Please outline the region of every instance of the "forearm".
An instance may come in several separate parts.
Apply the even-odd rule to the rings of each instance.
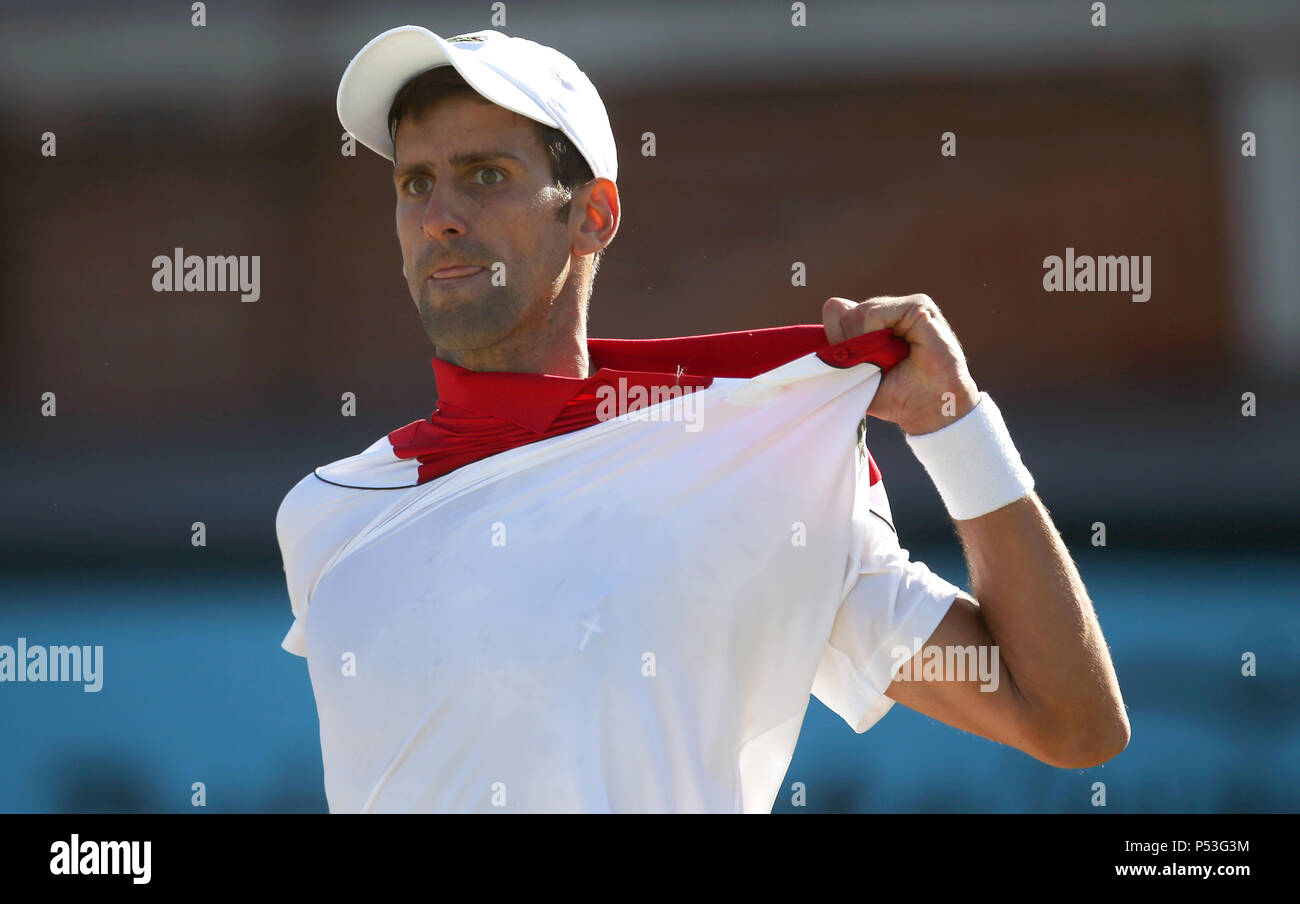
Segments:
[[[1036,738],[1036,755],[1054,762],[1101,762],[1125,747],[1130,732],[1114,669],[1084,584],[1061,537],[1037,494],[996,405],[969,386],[964,387],[953,422],[929,432],[939,422],[932,414],[918,432],[915,420],[907,424],[908,441],[934,480],[955,523],[967,559],[971,589],[981,619],[1015,688],[1022,726]]]
[[[1128,742],[1129,726],[1114,668],[1086,589],[1066,547],[1038,495],[1031,491],[1026,497],[977,518],[955,521],[969,570],[971,588],[990,633],[1033,722],[1053,744],[1064,743],[1078,754],[1105,753]]]

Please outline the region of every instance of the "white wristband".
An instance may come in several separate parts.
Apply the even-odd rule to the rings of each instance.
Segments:
[[[951,517],[955,520],[969,520],[1001,508],[1026,496],[1034,488],[1034,479],[1022,462],[999,410],[987,393],[981,392],[979,401],[971,411],[954,422],[934,432],[914,436],[905,434],[906,442],[932,479]]]

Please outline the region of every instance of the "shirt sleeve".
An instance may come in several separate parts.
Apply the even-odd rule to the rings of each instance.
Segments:
[[[276,516],[276,530],[293,618],[293,622],[281,643],[281,648],[294,655],[306,658],[304,623],[307,609],[308,589],[310,576],[304,570],[299,543],[304,532],[295,496],[301,489],[301,482],[282,502]]]
[[[392,473],[394,468],[410,468],[412,463],[399,460],[393,455],[391,444],[385,434],[359,454],[323,467],[335,469],[335,475],[349,482],[335,483],[317,474],[318,469],[303,477],[283,499],[276,515],[276,531],[294,620],[281,643],[283,650],[306,658],[306,618],[312,595],[323,574],[340,551],[392,499],[389,490],[403,488],[401,481],[413,475]],[[376,480],[380,486],[369,485]]]
[[[908,550],[899,546],[882,480],[870,487],[864,544],[857,578],[840,606],[814,678],[812,693],[860,734],[873,726],[895,703],[884,692],[910,655],[901,655],[902,648],[912,651],[926,643],[962,589],[933,573],[924,563],[910,561]]]
[[[307,657],[305,624],[312,594],[325,568],[339,550],[368,518],[367,496],[378,495],[370,491],[334,486],[316,477],[314,473],[306,476],[286,495],[277,512],[276,527],[293,621],[281,643],[283,649],[296,656]]]

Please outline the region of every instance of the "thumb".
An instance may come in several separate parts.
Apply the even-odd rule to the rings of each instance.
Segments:
[[[840,297],[831,297],[824,303],[822,311],[823,321],[829,343],[836,344],[844,341],[848,338],[844,322],[844,314],[856,307],[856,303]]]

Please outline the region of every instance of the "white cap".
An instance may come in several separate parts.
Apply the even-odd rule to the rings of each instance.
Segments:
[[[571,59],[550,47],[488,29],[444,39],[422,27],[408,25],[385,31],[366,44],[352,60],[341,79],[337,99],[337,112],[344,128],[363,144],[393,162],[395,154],[386,119],[398,90],[411,78],[432,68],[450,64],[481,96],[502,107],[562,131],[591,166],[594,176],[617,180],[617,160],[615,143],[603,102],[590,80]]]

